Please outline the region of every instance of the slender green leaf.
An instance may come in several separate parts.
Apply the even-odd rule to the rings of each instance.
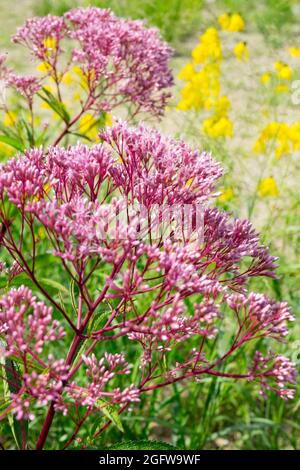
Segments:
[[[67,288],[58,282],[52,279],[46,278],[42,278],[41,280],[41,284],[43,285],[50,286],[57,290],[66,294],[69,295],[69,292]]]
[[[52,110],[61,117],[64,122],[69,123],[71,118],[63,103],[58,100],[57,99],[50,91],[43,87],[42,89],[42,93],[38,93],[38,96],[51,107]]]
[[[0,362],[2,370],[4,399],[9,405],[11,393],[18,393],[21,384],[20,373],[18,366],[12,359],[0,356]],[[17,420],[10,411],[7,415],[8,421],[10,428],[18,449],[24,448],[23,441],[27,442],[28,436],[28,420]]]
[[[0,142],[2,142],[22,152],[24,151],[24,147],[22,143],[18,140],[15,138],[5,135],[0,135]]]
[[[124,432],[124,429],[119,415],[116,406],[108,404],[105,400],[101,399],[97,399],[97,404],[101,410],[102,413],[120,430],[118,431]]]

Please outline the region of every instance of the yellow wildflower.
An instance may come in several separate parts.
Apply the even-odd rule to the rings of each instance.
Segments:
[[[96,71],[92,70],[88,72],[90,73],[86,74],[85,73],[81,67],[77,66],[74,66],[72,70],[80,79],[80,85],[86,90],[87,90],[89,86],[89,82],[94,80],[95,76],[95,72]]]
[[[80,120],[79,127],[80,133],[84,134],[94,125],[96,121],[93,115],[89,113],[86,113]]]
[[[243,19],[240,14],[236,13],[235,13],[231,15],[230,22],[228,29],[229,32],[239,32],[244,30],[245,26],[244,20]]]
[[[296,47],[291,47],[289,48],[289,52],[291,56],[291,57],[296,58],[300,58],[300,49]]]
[[[180,92],[182,97],[177,106],[177,110],[185,110],[192,109],[199,110],[205,108],[210,109],[211,105],[219,95],[220,91],[219,72],[219,68],[217,64],[207,64],[191,78]]]
[[[255,142],[253,146],[253,152],[256,153],[265,153],[266,149],[266,145],[263,139],[262,138],[258,138]]]
[[[222,116],[226,115],[231,106],[231,104],[229,98],[225,95],[223,96],[221,96],[219,100],[216,102],[215,107],[215,114],[218,116]]]
[[[246,63],[249,59],[249,51],[246,42],[240,42],[236,44],[234,48],[234,53],[237,59],[241,61],[246,61]]]
[[[218,17],[218,21],[221,27],[222,31],[224,31],[228,30],[230,23],[230,15],[228,13],[224,13]]]
[[[110,113],[106,113],[105,116],[105,125],[109,127],[111,127],[113,124],[113,118],[111,114]]]
[[[45,84],[43,88],[53,94],[56,91],[54,86],[50,84]]]
[[[203,121],[203,130],[209,137],[213,138],[226,137],[231,138],[233,134],[233,126],[231,120],[227,116],[223,116],[219,118],[218,116],[213,116],[208,118]]]
[[[98,131],[97,120],[92,114],[88,113],[87,113],[80,119],[79,126],[79,132],[84,135],[95,141],[99,141]]]
[[[265,153],[270,143],[270,150],[273,150],[275,147],[275,154],[276,158],[281,158],[282,155],[290,153],[290,129],[287,123],[283,122],[277,122],[273,121],[268,124],[262,131],[260,135],[256,141],[253,147],[253,151],[256,153]]]
[[[56,38],[50,36],[46,38],[45,38],[44,42],[44,46],[47,50],[51,51],[55,51],[57,47],[57,43]]]
[[[72,84],[74,80],[74,78],[71,72],[67,71],[69,72],[64,73],[62,77],[62,82],[66,85],[68,86]]]
[[[258,193],[260,197],[277,197],[279,196],[279,192],[276,181],[275,180],[272,176],[270,176],[261,180],[258,186]]]
[[[275,155],[277,159],[280,159],[283,155],[291,153],[290,152],[290,145],[288,141],[287,136],[283,136],[278,139],[278,144],[276,148],[275,149]]]
[[[192,54],[193,61],[197,64],[202,64],[208,61],[219,61],[222,57],[221,44],[218,31],[212,27],[207,29],[199,39],[199,44],[193,49]]]
[[[280,84],[275,87],[275,92],[279,94],[280,93],[288,93],[289,91],[289,87],[285,84]]]
[[[260,78],[262,84],[263,83],[265,85],[267,85],[270,81],[271,77],[270,73],[266,73],[268,72],[264,73],[263,73]]]
[[[50,72],[52,68],[50,64],[47,62],[41,62],[36,68],[36,70],[42,73],[46,73]]]
[[[232,187],[227,187],[229,188],[221,188],[222,193],[221,194],[218,198],[219,201],[222,202],[229,202],[233,200],[234,198],[234,192]]]
[[[10,127],[14,127],[17,121],[17,114],[14,112],[10,111],[10,112],[5,113],[4,120],[3,122],[5,126]]]
[[[293,146],[294,150],[300,150],[300,122],[297,122],[290,126],[289,131],[289,139],[290,139]]]
[[[11,156],[15,153],[15,149],[8,145],[2,142],[0,142],[0,159],[2,156],[9,157],[7,156]]]
[[[185,65],[178,75],[178,79],[180,80],[184,80],[188,81],[192,79],[196,73],[196,71],[193,65],[194,64],[189,63]]]
[[[81,94],[78,92],[77,92],[73,94],[73,101],[78,102],[80,102],[82,98]]]
[[[221,27],[222,31],[234,32],[238,32],[243,31],[245,27],[245,23],[243,19],[239,13],[228,14],[226,13],[218,17],[218,21]]]
[[[278,61],[274,63],[274,66],[277,71],[277,76],[282,79],[287,81],[291,79],[292,77],[292,70],[290,66],[279,61]]]

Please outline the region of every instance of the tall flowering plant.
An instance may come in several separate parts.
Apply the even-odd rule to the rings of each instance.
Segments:
[[[111,121],[111,113],[120,108],[127,119],[133,120],[136,116],[142,113],[158,117],[162,114],[170,94],[168,89],[173,83],[172,75],[168,65],[171,54],[169,46],[161,40],[157,29],[145,28],[143,22],[122,19],[115,16],[111,11],[94,8],[77,8],[68,12],[62,17],[51,16],[31,18],[20,28],[12,39],[14,43],[21,45],[30,51],[31,57],[36,67],[36,73],[28,76],[18,75],[7,66],[5,54],[0,56],[0,77],[2,93],[0,100],[0,108],[4,113],[4,125],[0,125],[0,142],[21,151],[25,148],[50,142],[57,144],[69,138],[83,138],[87,140],[98,140],[97,128]]]
[[[158,132],[141,126],[133,130],[121,122],[101,133],[102,142],[91,147],[82,144],[66,148],[32,149],[1,167],[0,182],[2,235],[0,244],[10,260],[8,286],[0,301],[0,325],[3,358],[18,365],[14,375],[8,366],[9,376],[14,388],[2,418],[12,412],[18,420],[32,419],[49,407],[35,446],[40,449],[44,446],[56,413],[71,414],[76,410],[75,430],[65,447],[71,443],[83,425],[96,415],[107,412],[112,405],[119,414],[143,394],[177,382],[209,375],[254,381],[260,384],[262,394],[271,389],[284,398],[292,398],[293,390],[289,385],[295,382],[295,368],[287,358],[269,353],[265,357],[258,351],[249,363],[247,370],[226,372],[221,365],[230,363],[240,349],[261,338],[282,340],[287,334],[287,321],[294,320],[286,303],[278,303],[262,295],[248,292],[247,281],[254,276],[273,276],[274,259],[260,243],[249,222],[229,219],[229,215],[210,208],[203,209],[203,241],[194,236],[197,226],[193,223],[187,239],[166,230],[161,217],[149,223],[149,218],[154,217],[151,209],[158,203],[170,206],[203,205],[211,195],[222,171],[207,153],[200,154],[182,143],[161,136]],[[217,338],[220,326],[231,314],[234,336],[227,349],[220,357],[210,357],[210,342]],[[44,278],[44,267],[38,265],[39,257],[50,253],[53,276],[50,281]],[[138,373],[133,374],[129,353],[132,342],[140,355]],[[10,283],[20,277],[25,280],[27,284],[9,290]],[[113,223],[124,209],[126,216],[122,223]],[[95,434],[96,438],[114,418],[110,418]],[[143,216],[138,209],[142,206],[147,209]]]
[[[111,423],[122,427],[120,415],[139,401],[142,395],[172,384],[214,376],[255,382],[263,395],[275,392],[285,399],[294,397],[295,369],[290,360],[269,350],[264,356],[258,349],[243,370],[235,370],[234,357],[257,340],[283,340],[288,333],[287,324],[294,319],[288,305],[249,291],[248,282],[252,277],[274,276],[275,260],[262,244],[248,221],[232,220],[228,214],[208,206],[222,171],[209,154],[193,150],[183,142],[164,137],[144,125],[132,128],[123,120],[99,132],[99,143],[57,146],[72,127],[65,120],[65,128],[49,147],[33,147],[6,162],[0,169],[0,243],[4,258],[1,264],[0,334],[1,338],[1,372],[5,382],[6,401],[1,410],[0,419],[14,419],[19,425],[20,447],[45,448],[58,414],[74,422],[74,428],[62,444],[65,449],[71,446],[83,429],[103,416],[101,425],[94,427],[92,439],[99,437]],[[31,20],[17,33],[16,40],[25,43],[54,70],[56,55],[48,54],[48,44],[59,55],[61,37],[68,34],[81,45],[71,53],[82,65],[90,87],[124,73],[123,55],[127,47],[135,54],[141,38],[140,55],[148,45],[151,50],[156,33],[147,33],[140,24],[115,19],[109,12],[88,9],[72,11],[61,19],[51,17]],[[155,113],[164,106],[164,95],[157,100],[157,92],[170,82],[169,72],[165,69],[166,49],[162,45],[155,65],[150,53],[148,66],[149,82],[138,72],[132,82],[123,79],[116,96],[130,95],[130,100]],[[210,345],[221,338],[224,325],[232,331],[226,350],[217,356]],[[131,61],[128,73],[145,63]],[[108,18],[104,35],[96,27]],[[29,420],[35,420],[40,428],[35,427],[28,430]],[[111,73],[106,70],[113,65],[117,68]],[[104,51],[113,56],[106,61]],[[99,101],[102,110],[104,100]]]

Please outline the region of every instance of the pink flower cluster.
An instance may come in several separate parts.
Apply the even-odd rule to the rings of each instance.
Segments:
[[[19,76],[13,73],[9,73],[7,77],[7,84],[12,87],[13,87],[20,93],[28,100],[30,106],[32,106],[33,100],[34,95],[42,88],[37,77],[31,75],[29,76]]]
[[[151,28],[146,29],[142,21],[135,21],[118,18],[110,11],[97,8],[78,8],[69,11],[62,17],[48,16],[28,19],[23,27],[18,29],[17,34],[13,37],[13,41],[24,45],[30,49],[34,57],[48,64],[49,73],[56,79],[58,86],[69,66],[78,64],[86,81],[88,89],[88,102],[99,111],[109,111],[119,105],[128,105],[134,114],[140,111],[144,111],[157,115],[161,115],[171,94],[165,90],[172,85],[173,81],[168,64],[171,55],[171,51],[167,44],[161,41],[158,30]],[[59,58],[65,49],[62,42],[67,39],[71,40],[72,45],[71,58],[66,59],[64,67],[60,72],[58,68]]]
[[[106,406],[104,400],[110,399],[110,403],[123,403],[139,401],[139,389],[132,385],[122,391],[118,387],[109,392],[105,391],[106,384],[111,381],[117,376],[130,374],[130,369],[127,362],[122,354],[113,354],[105,353],[104,357],[98,361],[93,353],[89,358],[83,356],[83,360],[86,366],[86,373],[90,382],[87,388],[77,386],[73,383],[68,386],[68,392],[79,405],[88,406],[97,409]]]
[[[65,334],[64,329],[57,320],[52,320],[52,309],[36,299],[28,288],[22,286],[16,290],[12,289],[8,294],[1,297],[0,302],[0,332],[5,338],[6,345],[5,352],[5,356],[17,355],[22,356],[28,353],[34,357],[42,352],[45,344],[62,338]]]
[[[52,310],[36,300],[25,287],[4,296],[0,304],[1,335],[6,346],[6,355],[31,356],[25,367],[36,361],[49,372],[43,376],[31,370],[24,369],[20,390],[14,397],[18,417],[32,415],[31,403],[49,404],[49,410],[37,447],[43,447],[55,412],[83,406],[86,410],[79,427],[96,411],[101,411],[106,405],[121,406],[120,411],[139,399],[141,393],[190,378],[197,379],[205,374],[259,381],[265,390],[273,390],[284,398],[292,398],[295,379],[294,365],[287,359],[270,353],[267,359],[256,353],[253,365],[245,370],[226,373],[220,364],[230,362],[238,350],[256,339],[276,339],[281,341],[286,337],[288,323],[293,317],[286,303],[273,301],[263,295],[248,292],[248,279],[259,276],[274,276],[275,260],[262,244],[249,222],[231,219],[228,214],[203,206],[214,193],[217,180],[221,174],[220,166],[206,153],[200,154],[183,143],[164,137],[142,125],[133,130],[121,122],[101,133],[102,143],[89,147],[81,144],[66,148],[32,149],[3,165],[0,171],[0,218],[3,226],[1,244],[29,278],[74,336],[65,359],[52,369],[45,358],[35,356],[42,351],[44,343],[61,338],[64,332],[52,318]],[[172,232],[165,236],[153,238],[151,222],[141,238],[137,236],[141,223],[151,218],[153,205],[190,205],[195,209],[199,204],[203,210],[203,241],[191,235],[190,239],[177,239]],[[44,288],[35,269],[37,255],[44,251],[54,253],[53,273],[64,272],[63,284],[73,286],[72,302],[73,312],[69,311],[62,297],[59,301]],[[124,354],[110,354],[112,341],[120,345],[136,343],[143,351],[138,377],[135,381]],[[224,318],[232,328],[233,340],[224,354],[211,360],[206,352],[212,338],[217,341]],[[126,223],[116,224],[112,233],[110,225],[125,206]],[[146,217],[141,221],[137,205],[146,207]],[[80,368],[86,369],[85,380],[77,373]],[[42,242],[36,234],[41,232],[45,235]]]
[[[289,388],[288,384],[296,385],[296,375],[295,364],[286,357],[281,355],[276,356],[271,352],[265,357],[258,351],[256,351],[253,363],[249,373],[254,377],[256,375],[257,379],[260,381],[261,387],[260,393],[266,396],[266,391],[271,390],[275,390],[282,399],[292,399],[295,393],[295,389]]]

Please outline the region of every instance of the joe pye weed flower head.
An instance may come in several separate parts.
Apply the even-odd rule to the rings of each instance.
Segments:
[[[19,360],[19,385],[2,417],[12,411],[18,419],[33,418],[41,413],[38,407],[48,405],[49,410],[37,442],[37,448],[43,447],[55,413],[69,414],[74,410],[84,410],[79,419],[79,428],[95,414],[103,413],[109,405],[121,411],[140,399],[141,394],[181,381],[212,375],[250,380],[259,383],[264,393],[270,389],[284,398],[292,398],[295,379],[293,366],[288,359],[272,354],[249,362],[248,369],[225,372],[218,365],[230,363],[241,348],[259,338],[283,340],[287,334],[287,325],[293,318],[287,304],[273,301],[261,294],[248,293],[247,283],[251,277],[274,276],[275,260],[259,242],[258,237],[248,221],[231,220],[229,215],[212,208],[203,209],[203,239],[196,242],[192,228],[189,239],[182,239],[162,230],[159,237],[153,237],[151,222],[141,238],[137,236],[136,219],[127,219],[127,226],[117,225],[111,237],[107,202],[111,211],[122,206],[120,201],[125,201],[126,214],[135,203],[146,206],[149,221],[152,205],[158,203],[170,206],[190,204],[195,207],[208,201],[221,174],[220,166],[207,153],[200,154],[183,143],[166,137],[142,125],[132,129],[123,121],[101,132],[101,143],[90,147],[80,143],[75,147],[28,150],[2,166],[0,176],[2,247],[19,266],[15,279],[21,274],[30,280],[33,292],[26,287],[12,288],[1,299],[0,327],[4,359]],[[72,307],[46,287],[37,261],[43,252],[52,253],[52,271],[65,290],[72,284]],[[232,317],[234,337],[226,352],[218,357],[209,357],[209,343],[217,339],[224,317]],[[139,373],[132,378],[132,345],[140,354]],[[66,356],[62,358],[58,342],[66,346]],[[36,235],[41,228],[46,235],[42,242]]]

